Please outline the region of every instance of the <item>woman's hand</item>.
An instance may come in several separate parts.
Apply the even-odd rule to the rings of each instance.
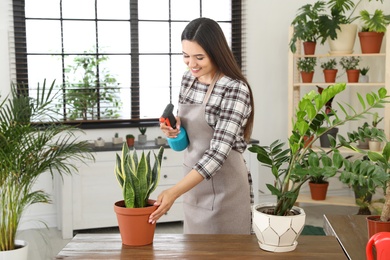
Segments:
[[[168,190],[164,190],[158,197],[155,203],[154,204],[155,206],[159,206],[156,211],[155,211],[150,215],[149,219],[149,223],[153,224],[161,217],[168,212],[171,207],[175,201],[177,197],[173,195],[172,191],[173,190],[169,189]]]
[[[180,132],[180,126],[181,122],[180,121],[180,117],[175,117],[176,119],[176,129],[174,129],[170,126],[168,126],[164,123],[160,123],[160,128],[165,135],[169,138],[176,138]]]

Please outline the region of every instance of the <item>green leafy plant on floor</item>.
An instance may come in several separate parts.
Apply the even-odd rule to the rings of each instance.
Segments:
[[[45,81],[42,86],[38,86],[37,97],[33,98],[23,95],[17,85],[12,84],[11,93],[0,105],[0,235],[0,251],[15,250],[15,238],[21,218],[27,207],[37,203],[51,203],[50,195],[43,190],[34,190],[34,185],[43,173],[50,173],[53,177],[57,175],[70,174],[77,171],[76,162],[84,162],[94,159],[87,141],[79,141],[75,134],[79,129],[71,126],[63,125],[54,118],[53,103],[53,96],[54,82],[48,87]],[[45,124],[37,124],[41,118],[45,118]],[[47,123],[48,117],[51,123]]]
[[[120,88],[116,78],[110,73],[108,69],[103,67],[104,62],[108,60],[107,56],[101,55],[97,57],[93,55],[88,55],[85,51],[85,55],[78,55],[73,59],[73,63],[67,66],[65,70],[66,80],[61,99],[63,105],[57,106],[61,111],[65,106],[66,114],[66,118],[72,120],[91,120],[98,119],[98,117],[107,119],[118,118],[122,104],[119,95]]]

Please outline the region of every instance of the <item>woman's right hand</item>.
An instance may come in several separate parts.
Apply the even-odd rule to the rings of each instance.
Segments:
[[[174,129],[170,126],[168,126],[164,123],[160,123],[160,128],[165,135],[169,138],[176,138],[180,131],[180,117],[175,117],[176,119],[176,129]]]

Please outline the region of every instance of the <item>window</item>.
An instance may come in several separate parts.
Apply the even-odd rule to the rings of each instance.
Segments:
[[[28,84],[30,95],[34,95],[37,87],[45,78],[49,84],[54,80],[60,92],[60,98],[55,100],[55,105],[61,116],[61,120],[71,123],[75,122],[95,128],[123,125],[129,126],[129,123],[152,122],[156,123],[166,105],[170,102],[176,105],[182,74],[186,68],[182,60],[180,37],[182,31],[188,22],[198,17],[209,17],[219,22],[239,63],[241,63],[241,1],[221,0],[114,0],[13,0],[17,83]]]

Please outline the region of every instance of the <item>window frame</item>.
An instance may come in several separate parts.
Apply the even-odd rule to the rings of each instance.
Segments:
[[[15,47],[15,68],[16,76],[15,83],[21,86],[28,86],[28,72],[27,63],[28,61],[26,27],[25,6],[25,0],[13,0],[13,14]],[[65,121],[61,121],[62,124],[75,125],[82,129],[94,129],[119,128],[145,126],[159,126],[159,118],[143,119],[140,118],[140,105],[135,106],[131,105],[131,119],[90,120]],[[239,66],[242,66],[242,0],[231,0],[231,48]],[[130,27],[131,35],[138,35],[138,23],[138,0],[129,0],[131,8],[130,9]],[[140,103],[140,87],[138,81],[131,80],[131,95],[132,103]],[[131,64],[139,63],[138,41],[133,41],[131,47]],[[131,75],[139,78],[139,71],[138,66],[131,66]],[[170,90],[170,102],[172,99],[172,85],[170,81],[169,92]],[[177,54],[170,52],[169,55],[170,59]],[[25,90],[21,89],[20,92],[25,94]],[[202,9],[200,6],[200,11],[202,14]],[[132,100],[137,97],[137,100]],[[138,107],[138,110],[133,108]]]

